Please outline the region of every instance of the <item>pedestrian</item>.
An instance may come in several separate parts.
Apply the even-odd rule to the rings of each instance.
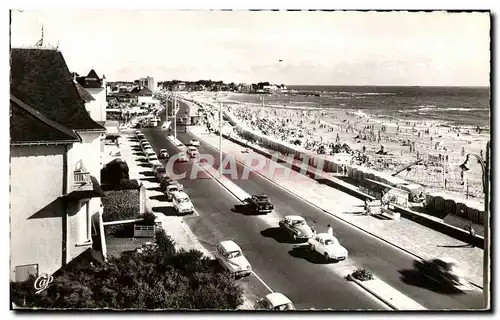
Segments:
[[[469,231],[470,238],[469,243],[470,241],[470,247],[474,247],[475,246],[474,241],[475,243],[475,231],[471,224],[467,224],[469,225],[466,225],[465,229]]]
[[[327,233],[331,236],[333,236],[333,229],[330,224],[327,225],[328,227]]]

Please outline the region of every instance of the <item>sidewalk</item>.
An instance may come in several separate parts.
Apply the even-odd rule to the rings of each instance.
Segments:
[[[134,134],[124,135],[121,148],[122,152],[122,159],[127,162],[129,169],[129,175],[130,179],[136,179],[146,187],[146,195],[147,207],[150,209],[157,207],[172,207],[170,202],[157,200],[164,194],[159,189],[159,184],[153,180],[154,176],[147,176],[148,172],[152,172],[150,168],[140,166],[146,162],[136,161],[146,158],[142,155],[135,154],[134,147],[139,147],[138,142],[128,140],[134,137]],[[183,248],[186,250],[194,249],[200,251],[207,256],[213,258],[213,254],[204,248],[186,224],[184,224],[182,217],[172,216],[167,216],[160,212],[156,212],[152,211],[161,223],[163,228],[168,235],[172,237],[178,249]],[[245,310],[249,310],[253,309],[253,303],[245,296],[243,296],[244,304],[238,309]]]
[[[251,151],[253,160],[258,158],[266,162],[266,166],[256,171],[273,181],[285,189],[306,199],[311,203],[337,217],[384,240],[408,251],[422,258],[427,259],[438,257],[448,257],[456,259],[469,280],[477,285],[482,286],[483,276],[483,249],[468,247],[468,244],[433,230],[407,219],[393,220],[380,220],[370,216],[355,214],[363,203],[358,199],[327,186],[323,185],[308,177],[292,171],[289,178],[284,174],[287,169],[280,164],[276,163],[271,164],[277,169],[272,176],[269,172],[270,160],[261,155]],[[249,161],[249,153],[242,152],[245,148],[224,138],[222,145],[224,152],[228,155],[243,163]],[[190,127],[190,132],[218,150],[219,140],[217,135],[207,133],[204,127],[198,126]]]

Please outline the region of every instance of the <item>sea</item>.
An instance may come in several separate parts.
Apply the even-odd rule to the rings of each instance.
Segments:
[[[485,130],[490,130],[490,87],[419,87],[373,86],[295,86],[291,85],[287,88],[293,92],[286,94],[264,94],[264,101],[266,105],[314,107],[321,108],[336,108],[362,112],[372,116],[390,117],[394,119],[407,120],[431,120],[439,122],[441,126],[480,127]],[[245,94],[235,96],[231,99],[241,102],[260,103],[262,94]]]

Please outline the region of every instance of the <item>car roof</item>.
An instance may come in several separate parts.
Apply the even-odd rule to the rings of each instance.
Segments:
[[[302,217],[297,215],[289,215],[284,217],[287,219],[289,219],[295,221],[301,220],[299,221],[304,221],[306,220]]]
[[[327,233],[318,233],[316,236],[316,237],[321,239],[324,240],[330,239],[331,240],[338,240],[335,237]]]
[[[173,192],[173,195],[177,198],[189,198],[189,197],[185,192],[181,191],[176,191],[178,192]]]
[[[220,242],[219,246],[223,247],[226,252],[237,251],[241,251],[241,249],[234,241],[230,240],[227,240]]]
[[[197,148],[193,146],[188,147],[189,150],[197,150]]]
[[[285,304],[292,303],[286,296],[280,293],[276,292],[266,295],[265,297],[271,304],[273,307]]]
[[[268,197],[267,194],[262,193],[260,194],[255,194],[252,196],[257,197]]]
[[[165,149],[160,149],[160,152],[167,152],[167,150]]]

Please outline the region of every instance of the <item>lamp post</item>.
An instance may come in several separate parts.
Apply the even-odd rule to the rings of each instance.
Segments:
[[[222,113],[222,102],[219,102],[219,162],[219,176],[222,176],[222,118],[223,120]]]
[[[174,139],[177,139],[176,125],[177,103],[175,92],[173,94],[173,109],[174,127]]]
[[[460,165],[460,169],[464,172],[470,170],[468,164],[470,156],[476,158],[481,166],[482,172],[482,179],[483,191],[485,196],[484,217],[484,246],[483,253],[484,251],[483,266],[483,290],[484,308],[488,309],[490,305],[490,232],[489,228],[490,222],[490,215],[489,192],[490,183],[489,179],[490,159],[490,141],[488,141],[486,147],[486,160],[475,154],[467,154],[466,161]]]

